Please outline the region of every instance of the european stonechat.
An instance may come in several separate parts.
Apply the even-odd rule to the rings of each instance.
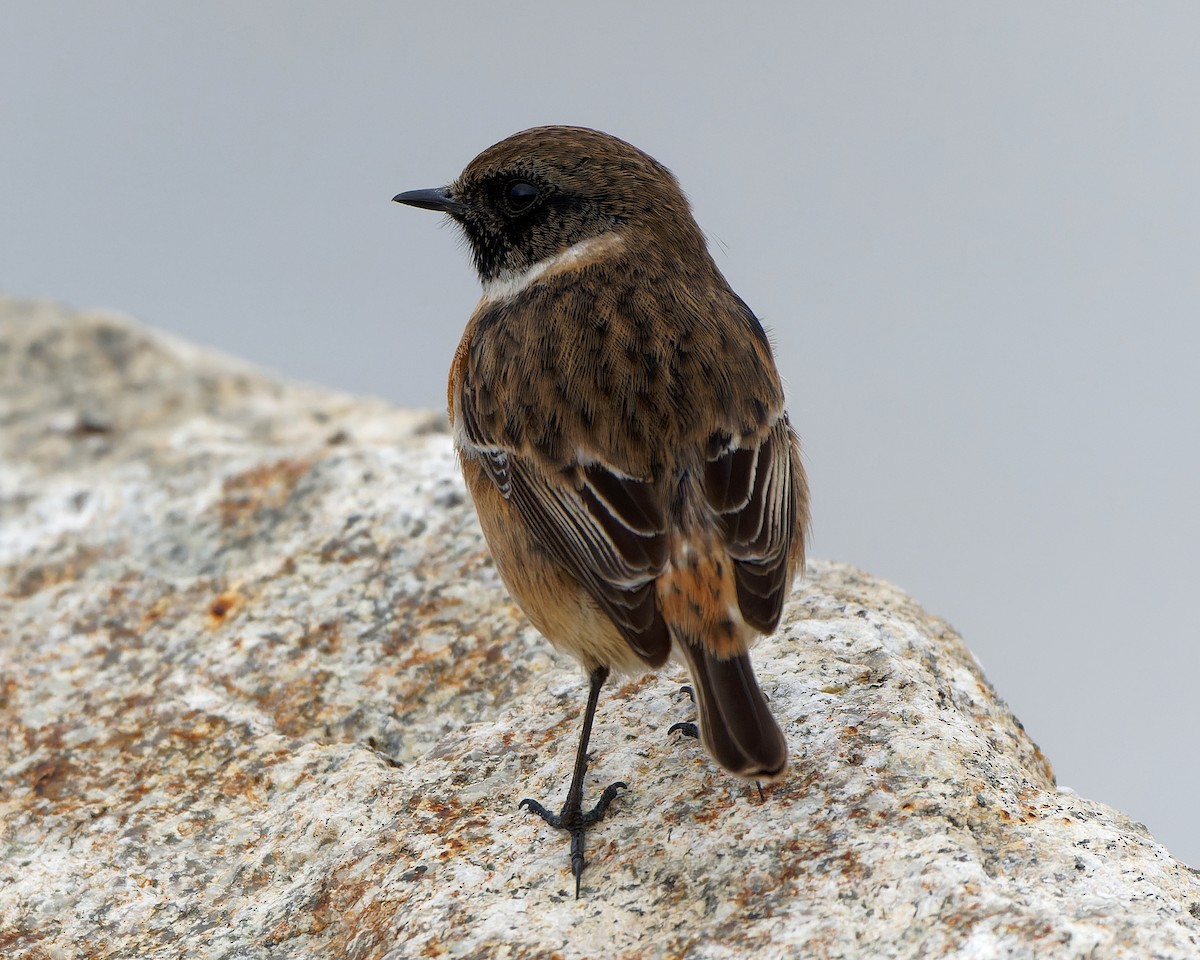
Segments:
[[[400,193],[394,201],[448,214],[464,232],[484,290],[451,363],[448,409],[461,466],[499,573],[520,608],[552,644],[576,657],[590,676],[590,691],[567,799],[558,815],[528,798],[521,804],[571,835],[571,862],[578,898],[585,828],[600,819],[623,783],[612,784],[589,812],[581,808],[588,742],[601,687],[612,669],[635,673],[662,666],[673,652],[691,673],[701,741],[718,764],[739,777],[761,782],[780,779],[787,765],[788,745],[756,681],[747,650],[754,637],[775,631],[795,573],[802,565],[808,516],[807,484],[770,345],[759,320],[721,276],[675,177],[655,159],[620,139],[583,127],[545,126],[515,134],[483,152],[447,187]]]

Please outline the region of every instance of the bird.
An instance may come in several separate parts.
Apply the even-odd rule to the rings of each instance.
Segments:
[[[609,785],[589,811],[582,804],[590,737],[601,689],[612,671],[634,675],[661,668],[673,655],[690,673],[700,741],[719,766],[748,782],[776,782],[786,774],[789,745],[754,675],[748,648],[758,636],[775,632],[795,575],[803,568],[809,517],[808,485],[769,339],[759,319],[725,281],[675,175],[648,154],[615,136],[579,126],[541,126],[521,131],[484,150],[447,186],[401,192],[393,201],[446,214],[461,230],[483,288],[451,363],[447,401],[454,446],[499,576],[522,611],[551,644],[577,659],[589,677],[589,693],[567,798],[557,814],[529,797],[519,804],[570,835],[570,862],[579,898],[586,829],[603,817],[625,782]]]

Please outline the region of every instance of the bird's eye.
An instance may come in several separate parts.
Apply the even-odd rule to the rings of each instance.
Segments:
[[[521,180],[513,180],[505,187],[505,195],[508,207],[513,213],[520,213],[528,209],[534,202],[538,195],[538,188],[527,181]]]

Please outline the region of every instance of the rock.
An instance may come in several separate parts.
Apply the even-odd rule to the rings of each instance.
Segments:
[[[436,956],[1175,957],[1200,957],[1200,878],[1120,813],[1056,787],[1051,769],[952,630],[895,588],[842,564],[815,561],[790,601],[782,630],[757,648],[756,668],[794,748],[792,774],[764,797],[715,769],[696,744],[665,732],[692,712],[676,672],[615,682],[602,698],[587,797],[617,778],[630,783],[589,838],[583,899],[574,901],[565,838],[515,806],[526,795],[557,806],[565,792],[586,685],[578,668],[557,658],[508,601],[483,547],[441,417],[289,383],[113,316],[0,300],[0,953],[6,957],[383,957]]]

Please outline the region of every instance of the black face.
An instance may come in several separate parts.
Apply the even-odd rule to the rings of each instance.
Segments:
[[[461,209],[455,216],[467,236],[479,274],[485,282],[508,272],[519,273],[589,237],[597,235],[618,225],[620,219],[606,214],[600,201],[557,184],[549,177],[531,169],[494,170],[477,179],[461,180],[450,188]]]
[[[489,147],[473,159],[453,183],[439,190],[411,191],[396,197],[396,201],[448,213],[464,231],[480,277],[485,283],[509,274],[519,274],[585,240],[619,229],[654,245],[675,248],[683,258],[707,257],[707,249],[686,200],[670,171],[640,150],[623,141],[591,129],[567,126],[542,126],[523,131]]]

